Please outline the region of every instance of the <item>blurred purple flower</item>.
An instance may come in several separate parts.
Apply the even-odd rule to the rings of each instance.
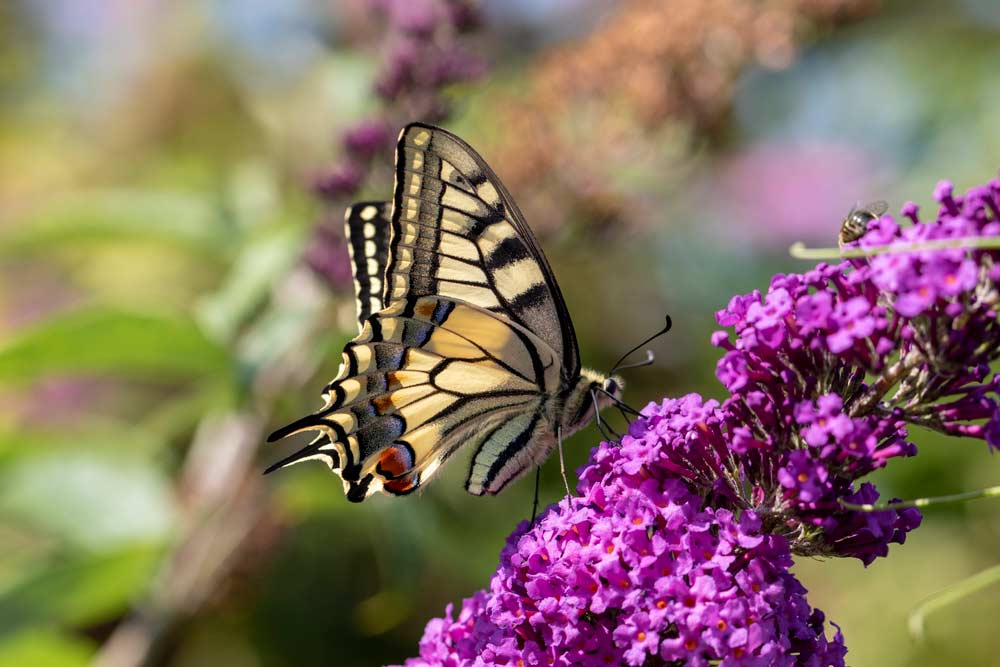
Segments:
[[[361,167],[353,162],[344,162],[315,177],[312,183],[312,188],[315,193],[325,198],[336,199],[351,196],[358,190],[364,178],[364,173]]]
[[[393,138],[392,130],[387,122],[381,119],[371,119],[360,122],[344,133],[342,141],[344,147],[349,154],[359,160],[367,160],[382,155],[392,146]]]
[[[368,0],[368,6],[386,21],[386,54],[375,77],[374,92],[386,106],[379,114],[360,120],[341,135],[342,158],[312,181],[312,190],[338,214],[362,186],[374,161],[382,159],[393,145],[395,124],[399,119],[441,122],[450,114],[450,104],[444,89],[449,85],[473,80],[486,72],[483,60],[463,48],[459,34],[468,32],[478,25],[478,15],[473,4],[460,0]],[[338,224],[320,224],[306,252],[306,261],[332,288],[339,289],[350,285],[350,267],[345,241]]]
[[[312,240],[306,250],[305,257],[306,264],[328,285],[335,289],[342,289],[348,287],[352,284],[352,268],[345,238],[341,230],[342,224],[338,221],[322,221],[315,227]]]

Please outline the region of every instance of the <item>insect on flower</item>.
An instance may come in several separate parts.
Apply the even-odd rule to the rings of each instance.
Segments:
[[[856,206],[852,208],[842,222],[839,234],[839,242],[841,246],[859,239],[867,232],[869,222],[880,217],[887,212],[888,208],[887,202],[880,200],[861,206]]]

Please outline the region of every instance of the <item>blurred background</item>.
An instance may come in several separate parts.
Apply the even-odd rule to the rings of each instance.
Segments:
[[[456,460],[421,495],[348,504],[337,479],[316,463],[262,478],[260,471],[299,443],[261,444],[270,430],[319,406],[319,390],[336,373],[342,346],[354,333],[354,304],[340,222],[345,203],[391,196],[391,143],[403,122],[421,119],[443,124],[479,148],[511,190],[547,251],[574,317],[585,362],[601,370],[672,315],[674,330],[656,343],[657,365],[628,373],[631,404],[694,391],[717,397],[714,313],[734,294],[765,288],[772,273],[807,269],[786,254],[790,242],[833,246],[842,216],[856,203],[885,198],[895,213],[908,198],[930,207],[932,186],[945,177],[962,189],[996,176],[1000,160],[1000,7],[991,0],[733,0],[486,2],[473,6],[457,0],[6,0],[0,14],[0,666],[150,665],[259,667],[393,664],[415,654],[425,621],[487,584],[507,534],[531,512],[530,478],[496,498],[473,498],[463,492],[464,464]],[[910,640],[905,617],[926,596],[997,563],[1000,552],[1000,504],[987,502],[929,509],[920,531],[866,571],[857,561],[797,563],[811,600],[844,629],[851,665],[996,665],[996,586],[930,615],[924,643]],[[1000,468],[981,443],[917,435],[921,456],[895,464],[877,480],[886,494],[909,498],[996,485]],[[580,466],[599,436],[592,427],[567,442],[568,464]],[[560,498],[558,464],[551,460],[542,473],[542,503]]]

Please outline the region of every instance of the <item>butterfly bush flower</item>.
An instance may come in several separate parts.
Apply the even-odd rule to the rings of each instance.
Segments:
[[[686,666],[843,665],[846,649],[839,629],[826,627],[823,613],[807,604],[804,588],[790,572],[793,554],[854,557],[869,565],[920,523],[920,512],[911,508],[860,513],[842,505],[874,503],[881,494],[861,478],[896,458],[916,455],[908,429],[919,426],[1000,446],[1000,378],[988,366],[1000,355],[998,251],[967,242],[1000,235],[1000,179],[959,195],[944,181],[936,188],[937,216],[925,222],[912,202],[903,207],[904,227],[888,215],[870,222],[867,233],[848,247],[881,248],[880,254],[817,266],[805,273],[774,276],[768,290],[734,297],[716,318],[727,330],[713,334],[713,343],[724,351],[716,373],[730,395],[720,402],[692,394],[647,405],[618,443],[600,443],[581,472],[577,495],[549,508],[533,526],[523,522],[509,539],[489,587],[427,625],[419,657],[406,660],[406,667],[517,665],[682,665]],[[960,247],[930,249],[925,244],[949,240]]]
[[[717,332],[712,341],[726,351],[716,373],[731,394],[683,445],[668,451],[682,476],[717,494],[724,506],[757,510],[770,531],[788,536],[796,553],[853,556],[868,564],[920,523],[920,514],[913,508],[864,514],[844,508],[841,501],[865,505],[880,497],[874,486],[855,482],[893,458],[917,454],[907,432],[914,424],[950,434],[983,439],[997,448],[998,378],[989,374],[989,364],[1000,355],[996,250],[966,247],[928,248],[852,259],[833,266],[822,264],[807,273],[775,276],[767,292],[735,297],[716,319],[734,332]],[[940,205],[935,220],[923,222],[914,203],[904,206],[905,228],[888,215],[870,222],[868,232],[851,247],[904,246],[999,235],[1000,181],[994,180],[957,198],[950,183],[940,182],[933,195]]]
[[[839,631],[829,640],[824,633],[824,615],[807,604],[804,587],[788,571],[792,561],[787,538],[763,532],[760,518],[755,512],[713,508],[650,452],[662,447],[661,434],[651,421],[644,421],[621,447],[605,442],[594,451],[590,464],[582,470],[578,497],[565,499],[542,516],[532,528],[525,521],[508,540],[489,590],[466,600],[456,619],[450,606],[444,618],[431,621],[420,644],[420,657],[406,661],[407,667],[521,665],[663,665],[667,664],[744,666],[843,665],[845,650]]]

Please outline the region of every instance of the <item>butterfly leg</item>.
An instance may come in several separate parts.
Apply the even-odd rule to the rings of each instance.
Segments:
[[[571,492],[566,473],[564,457],[562,444],[561,427],[557,427],[557,443],[559,458],[561,475],[564,482],[567,497],[572,497],[573,493]]]
[[[534,489],[534,494],[530,525],[534,527],[535,520],[537,516],[537,511],[539,503],[540,487],[540,481],[541,465],[536,466],[536,471]]]
[[[595,410],[595,424],[601,434],[603,440],[610,442],[611,438],[607,431],[599,410]],[[593,405],[597,406],[597,397],[595,392],[591,389],[591,397]]]

